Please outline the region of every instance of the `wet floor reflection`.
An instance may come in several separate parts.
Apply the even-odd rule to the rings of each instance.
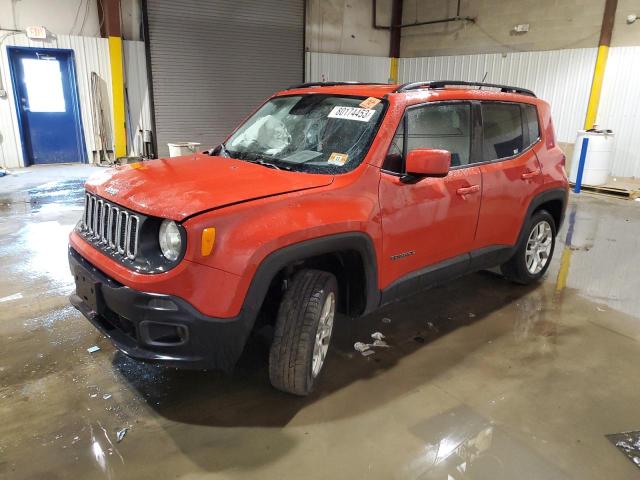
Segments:
[[[5,194],[0,193],[0,213],[9,214],[13,211],[24,213],[37,213],[43,209],[52,212],[73,208],[74,206],[82,203],[84,199],[83,187],[85,178],[75,178],[58,181],[53,181],[34,187]]]
[[[629,431],[620,433],[607,435],[608,439],[636,466],[640,468],[640,431]]]
[[[586,298],[607,308],[612,309],[640,318],[640,304],[637,300],[637,293],[640,289],[640,277],[635,270],[640,261],[640,236],[637,231],[640,220],[640,209],[636,202],[613,200],[605,197],[583,196],[579,202],[574,202],[568,207],[565,229],[565,244],[557,280],[558,289],[562,290],[565,285]],[[621,333],[640,339],[640,330],[630,325],[621,326]]]
[[[573,199],[547,279],[541,286],[518,287],[487,271],[468,276],[357,320],[340,317],[319,391],[307,398],[290,397],[270,388],[266,367],[267,349],[259,337],[253,339],[233,377],[216,372],[182,371],[135,362],[119,353],[69,305],[66,296],[73,286],[66,261],[66,236],[82,213],[82,180],[77,178],[0,196],[0,437],[0,478],[385,478],[462,479],[545,478],[632,478],[638,471],[603,437],[606,433],[637,429],[637,358],[640,353],[640,312],[636,298],[638,280],[634,271],[640,260],[640,210],[628,202],[607,201],[587,196]],[[370,342],[372,332],[382,332],[388,345],[365,357],[353,349],[355,341]],[[126,428],[128,433],[118,443],[116,434]],[[86,348],[96,345],[101,350],[90,354]]]
[[[516,314],[514,319],[513,334],[516,341],[530,356],[550,356],[556,353],[557,346],[559,307],[558,298],[548,294],[546,289],[542,288],[533,290],[526,296],[516,302]]]
[[[72,279],[69,274],[66,256],[69,234],[82,213],[84,180],[79,178],[51,182],[8,194],[0,195],[0,257],[3,267],[3,274],[0,278],[0,303],[7,307],[20,305],[30,301],[42,302],[48,305],[53,297],[63,297],[71,293],[73,286]],[[42,298],[45,291],[48,298]]]
[[[409,478],[424,480],[490,480],[509,480],[513,479],[526,480],[556,480],[572,478],[539,454],[532,448],[515,438],[493,422],[479,414],[465,404],[411,427],[410,431],[424,443],[424,448],[407,467],[406,473]]]

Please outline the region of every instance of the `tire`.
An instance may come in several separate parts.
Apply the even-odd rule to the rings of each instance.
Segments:
[[[293,278],[280,304],[275,327],[273,342],[270,349],[269,362],[269,375],[272,385],[279,390],[297,395],[304,396],[312,392],[321,372],[328,349],[334,320],[337,301],[337,281],[334,275],[325,271],[306,269],[298,272]],[[319,326],[324,325],[321,333]]]
[[[509,280],[522,285],[527,285],[537,281],[545,274],[551,262],[555,247],[556,233],[556,226],[553,217],[545,210],[537,210],[532,216],[527,223],[522,240],[518,245],[515,253],[511,259],[504,263],[501,267],[502,274]],[[528,251],[529,244],[534,245],[537,239],[532,239],[533,236],[538,237],[542,234],[545,240],[548,238],[550,243],[547,254],[546,240],[544,247],[538,244],[540,249],[530,248]],[[536,258],[541,263],[536,263]],[[538,229],[534,235],[534,229]],[[543,234],[540,229],[544,230]]]

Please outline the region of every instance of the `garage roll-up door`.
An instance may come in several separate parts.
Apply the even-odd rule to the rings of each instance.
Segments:
[[[267,97],[276,91],[303,81],[304,0],[262,0],[258,1],[146,0],[145,4],[155,123],[155,132],[159,156],[168,155],[167,142],[201,141],[203,149],[218,143]]]

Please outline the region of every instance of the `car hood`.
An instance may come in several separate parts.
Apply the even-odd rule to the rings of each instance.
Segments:
[[[107,170],[92,177],[86,183],[87,190],[115,203],[143,214],[180,221],[197,213],[251,200],[329,185],[333,180],[333,176],[292,172],[274,169],[244,161],[204,154],[140,162]]]

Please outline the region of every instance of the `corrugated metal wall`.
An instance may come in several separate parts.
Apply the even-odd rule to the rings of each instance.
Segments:
[[[454,80],[481,81],[487,72],[485,82],[508,84],[532,89],[537,95],[551,104],[557,138],[562,142],[575,142],[576,132],[583,127],[597,51],[595,48],[548,51],[434,57],[404,58],[399,59],[399,78],[401,82],[424,80]]]
[[[127,121],[128,129],[128,154],[132,156],[141,154],[142,139],[139,130],[152,130],[149,92],[144,41],[124,41],[123,46],[125,77],[125,82],[127,91],[128,109]]]
[[[263,0],[259,2],[222,0],[211,2],[200,0],[147,0],[147,6],[156,134],[160,157],[168,153],[167,142],[196,141],[208,147],[219,142],[245,117],[267,97],[279,90],[303,81],[304,45],[304,0]]]
[[[476,55],[399,59],[399,81],[451,79],[480,80],[487,71],[487,82],[512,84],[530,88],[551,104],[559,141],[574,143],[576,130],[582,128],[596,56],[596,49],[575,49],[558,51]],[[50,42],[29,41],[23,34],[5,38],[0,51],[0,73],[8,96],[0,99],[0,165],[11,168],[24,165],[6,52],[7,45],[73,49],[75,54],[82,118],[88,157],[92,158],[95,143],[91,118],[90,81],[91,72],[95,71],[106,83],[109,96],[106,100],[112,109],[108,44],[107,39],[59,35]],[[640,177],[640,89],[636,87],[640,72],[640,47],[615,47],[610,50],[598,119],[600,126],[613,129],[616,135],[613,176]],[[305,57],[306,67],[306,81],[359,81],[386,82],[389,74],[389,58],[307,52]],[[144,43],[124,41],[125,70],[131,122],[134,132],[151,127]],[[267,92],[250,102],[250,108],[282,85],[270,85]],[[202,133],[201,125],[191,127],[190,133]],[[224,104],[217,111],[228,112]],[[240,119],[232,119],[231,126],[235,125]],[[134,146],[130,145],[129,153],[134,154]],[[217,113],[216,118],[228,116]],[[237,96],[228,100],[237,102]],[[180,94],[176,101],[185,98]]]
[[[615,47],[610,49],[607,64],[597,121],[599,126],[613,130],[615,137],[615,146],[613,168],[612,174],[616,176],[629,177],[640,177],[640,46],[631,47]]]
[[[307,52],[305,58],[305,81],[309,82],[320,81],[353,81],[386,83],[389,78],[389,73],[390,59],[387,57],[382,57],[336,54],[312,52]]]
[[[25,35],[11,35],[5,39],[0,48],[0,72],[3,84],[8,93],[7,98],[0,98],[0,165],[9,168],[19,167],[24,165],[14,100],[11,83],[6,46],[22,46],[44,48],[56,48],[73,49],[75,56],[75,63],[78,85],[82,120],[88,159],[91,161],[95,147],[95,140],[92,123],[91,82],[91,72],[95,72],[106,82],[109,98],[105,99],[112,111],[111,90],[111,77],[107,39],[92,37],[86,37],[58,35],[50,41],[45,42],[28,40]],[[113,114],[111,110],[111,124],[113,124]],[[6,32],[0,31],[0,37]]]

